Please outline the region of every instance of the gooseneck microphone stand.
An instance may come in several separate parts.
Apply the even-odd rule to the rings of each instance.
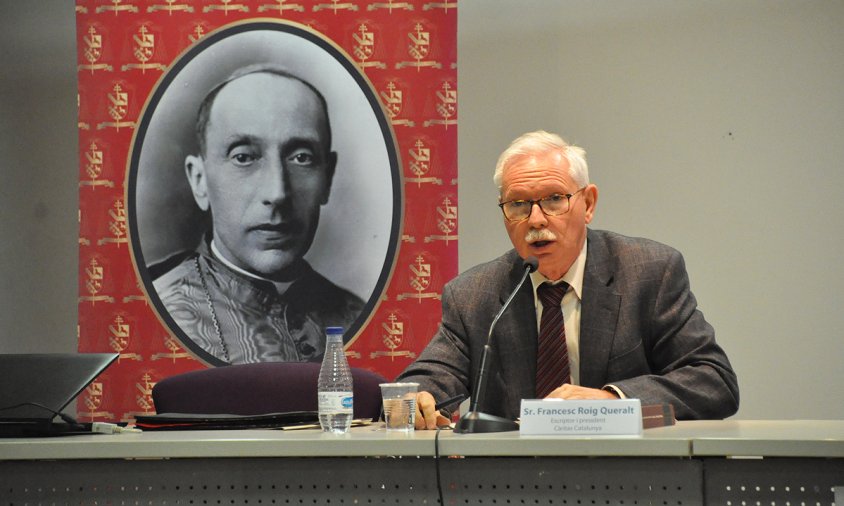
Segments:
[[[513,420],[481,412],[478,408],[479,401],[484,394],[488,369],[488,361],[491,348],[491,340],[494,327],[499,319],[510,304],[530,273],[534,272],[538,266],[538,260],[532,256],[524,260],[524,272],[519,282],[491,323],[486,343],[483,350],[480,366],[476,380],[469,411],[461,417],[455,426],[454,433],[478,433],[501,432],[518,430],[518,424]]]

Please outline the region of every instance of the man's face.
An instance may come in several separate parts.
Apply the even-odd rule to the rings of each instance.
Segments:
[[[307,86],[296,80],[268,73],[254,73],[234,80],[221,89],[211,107],[206,133],[206,153],[186,158],[186,169],[196,202],[204,210],[211,209],[215,245],[224,257],[242,269],[264,277],[282,279],[284,270],[304,255],[310,247],[319,222],[320,207],[327,202],[337,157],[330,150],[327,114],[317,96]]]
[[[586,238],[586,225],[591,222],[597,200],[597,187],[591,184],[571,198],[569,212],[556,216],[546,216],[537,204],[533,206],[527,219],[516,222],[503,219],[511,241],[521,258],[535,256],[539,261],[538,271],[552,281],[562,278],[579,254]],[[501,201],[520,200],[535,200],[554,194],[573,194],[580,189],[568,173],[569,163],[565,157],[557,153],[519,158],[506,168],[502,180]]]

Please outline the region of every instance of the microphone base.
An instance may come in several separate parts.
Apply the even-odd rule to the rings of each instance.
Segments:
[[[462,416],[455,426],[454,433],[481,433],[516,431],[520,428],[515,421],[504,418],[475,411],[471,411]]]

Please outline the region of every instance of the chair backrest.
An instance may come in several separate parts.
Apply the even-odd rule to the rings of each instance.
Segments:
[[[254,415],[270,413],[317,410],[317,386],[320,363],[310,362],[264,362],[217,367],[172,376],[158,382],[153,388],[152,394],[157,413],[180,413]],[[354,417],[378,419],[381,409],[381,397],[379,384],[387,381],[381,375],[362,368],[352,368],[354,395]]]

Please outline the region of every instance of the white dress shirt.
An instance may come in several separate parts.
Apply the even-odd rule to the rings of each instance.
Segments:
[[[533,286],[538,330],[543,308],[536,294],[538,286],[544,282],[555,284],[562,282],[568,283],[570,287],[565,294],[561,302],[564,319],[564,324],[571,379],[571,384],[580,385],[579,351],[582,290],[586,263],[587,249],[586,240],[579,255],[566,273],[560,280],[552,281],[537,271],[531,273],[531,281]],[[627,397],[616,385],[608,384],[602,388],[611,391],[621,398]]]

